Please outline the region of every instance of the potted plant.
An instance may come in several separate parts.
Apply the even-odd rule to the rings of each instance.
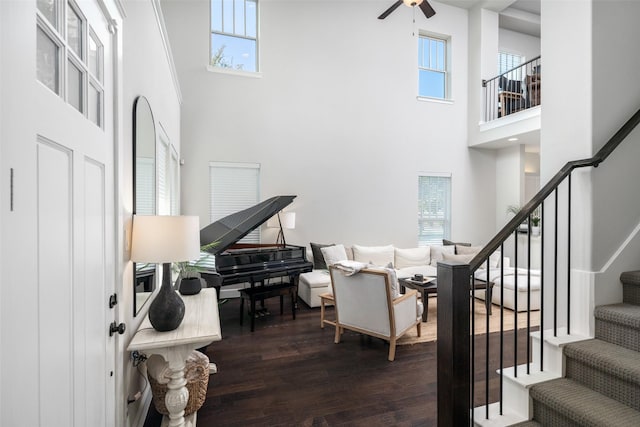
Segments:
[[[539,227],[541,219],[540,214],[540,208],[538,207],[532,212],[530,216],[531,228],[531,234],[534,236],[538,236],[540,233],[540,229]],[[521,207],[517,205],[509,205],[507,208],[507,213],[511,213],[515,215],[519,213],[521,209]],[[527,222],[526,218],[519,226],[519,230],[523,232],[527,232],[529,228],[528,220]]]
[[[195,262],[191,262],[189,261],[174,263],[174,270],[178,275],[175,282],[175,287],[183,295],[193,295],[199,293],[202,288],[202,280],[200,273],[205,270],[202,265],[207,256],[202,256]],[[202,253],[208,250],[217,246],[218,242],[214,242],[200,247]]]

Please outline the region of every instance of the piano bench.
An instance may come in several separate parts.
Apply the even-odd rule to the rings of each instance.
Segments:
[[[240,290],[240,325],[243,325],[244,309],[244,300],[247,299],[250,301],[251,325],[251,332],[254,332],[255,322],[255,306],[256,300],[262,300],[273,297],[280,296],[280,314],[283,315],[283,297],[290,294],[291,300],[293,318],[295,321],[295,311],[296,287],[295,283],[281,283],[272,285],[257,286]]]

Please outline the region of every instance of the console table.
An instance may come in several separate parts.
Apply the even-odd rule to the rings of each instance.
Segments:
[[[162,426],[196,426],[196,412],[185,418],[184,412],[188,399],[187,383],[184,372],[186,359],[193,350],[206,346],[222,338],[221,333],[216,292],[215,288],[206,288],[196,295],[182,296],[185,303],[185,315],[182,323],[176,330],[165,332],[157,332],[151,325],[147,316],[144,320],[127,348],[128,351],[139,351],[148,355],[155,354],[162,356],[169,366],[171,380],[168,384],[168,389],[165,399],[166,406],[169,412],[169,416],[163,418]]]

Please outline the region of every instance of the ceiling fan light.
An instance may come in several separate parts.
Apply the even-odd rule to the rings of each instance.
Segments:
[[[422,0],[403,0],[403,2],[406,6],[411,7],[417,6],[421,4],[424,1]]]

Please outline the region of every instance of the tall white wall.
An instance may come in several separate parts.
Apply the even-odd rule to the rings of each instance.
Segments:
[[[525,57],[525,60],[528,61],[540,55],[541,48],[540,45],[540,38],[506,29],[500,27],[499,34],[499,47],[500,51],[508,52],[514,54],[518,54]]]
[[[141,95],[147,98],[151,107],[156,128],[156,138],[160,124],[164,128],[172,144],[179,149],[181,140],[179,88],[174,83],[153,0],[140,0],[125,3],[126,18],[123,23],[123,44],[122,48],[123,68],[123,90],[122,105],[124,110],[123,119],[123,151],[120,157],[121,164],[120,213],[124,228],[130,229],[133,203],[132,196],[133,181],[132,174],[133,126],[132,120],[134,99]],[[146,314],[149,304],[145,305],[137,316],[133,316],[133,269],[128,248],[123,251],[122,291],[119,295],[120,319],[125,322],[127,329],[120,342],[124,344],[120,354],[123,371],[122,401],[142,390],[145,383],[131,363],[130,353],[126,351],[126,346]],[[134,427],[143,424],[148,401],[140,400],[127,406],[125,411],[126,425]],[[146,396],[151,396],[147,385]]]
[[[636,165],[640,155],[640,130],[635,130],[601,166],[593,171],[593,251],[591,261],[594,271],[603,273],[596,275],[595,298],[597,303],[619,302],[621,286],[618,280],[620,272],[640,269],[640,239],[637,235],[637,228],[640,223],[640,200],[637,185],[640,180],[640,168]],[[635,45],[640,36],[640,28],[636,22],[640,12],[640,3],[628,1],[597,2],[593,2],[593,54],[592,58],[593,80],[593,109],[592,113],[593,131],[592,145],[595,153],[619,129],[626,120],[640,108],[640,86],[637,82],[640,59]]]
[[[182,208],[185,213],[199,215],[203,223],[209,220],[208,165],[210,161],[255,162],[261,164],[261,198],[279,194],[298,194],[290,209],[297,213],[296,230],[287,230],[287,242],[305,245],[311,241],[408,246],[417,245],[417,178],[419,171],[452,173],[453,197],[452,238],[482,243],[490,238],[494,221],[494,153],[467,149],[467,77],[468,39],[466,10],[439,4],[437,14],[428,20],[416,9],[416,25],[412,25],[413,11],[402,6],[383,21],[375,18],[390,5],[385,1],[265,1],[260,4],[261,79],[207,71],[209,9],[207,0],[182,1],[168,0],[162,3],[183,93],[182,132],[184,165],[182,169]],[[451,36],[452,103],[417,101],[417,30],[421,29]],[[276,239],[264,233],[263,242]]]

